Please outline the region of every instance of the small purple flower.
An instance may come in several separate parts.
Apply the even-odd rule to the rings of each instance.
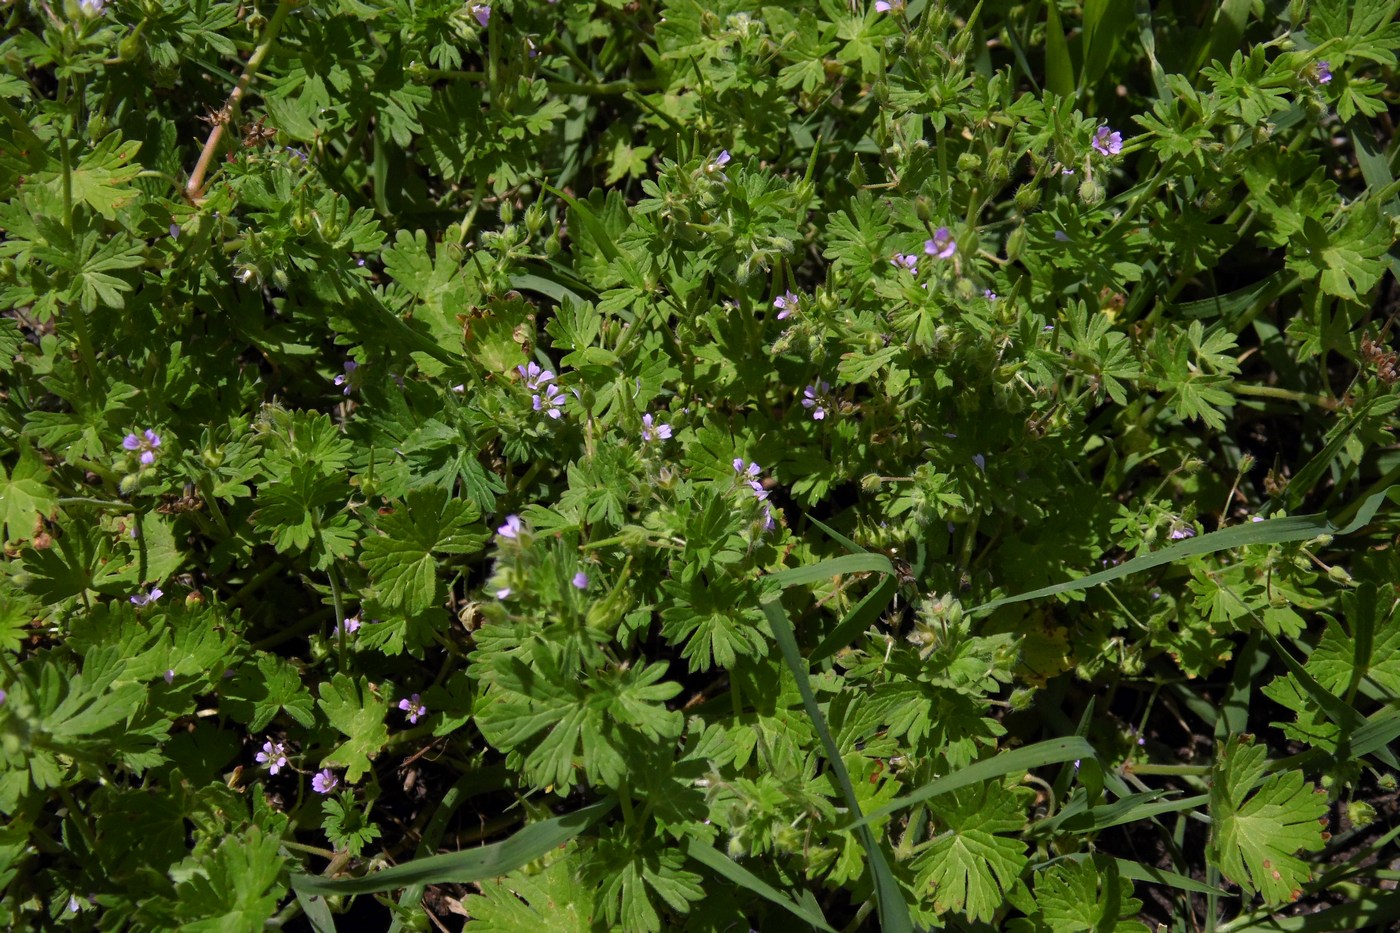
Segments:
[[[1101,155],[1105,157],[1116,156],[1122,151],[1122,134],[1113,130],[1105,124],[1097,129],[1092,144],[1093,148]]]
[[[517,539],[523,530],[522,522],[518,515],[512,514],[506,517],[504,524],[497,529],[497,534],[504,538],[513,539]]]
[[[7,699],[7,691],[0,689],[0,704],[4,704]]]
[[[1329,84],[1333,80],[1333,75],[1330,69],[1330,62],[1327,60],[1319,60],[1314,64],[1315,79],[1318,84],[1323,85]]]
[[[535,393],[532,397],[533,410],[537,412],[543,412],[553,419],[561,418],[565,398],[564,394],[556,385],[550,384],[545,387],[543,395]]]
[[[155,461],[155,451],[161,447],[161,437],[151,429],[145,429],[140,436],[134,433],[129,433],[123,440],[122,447],[129,451],[141,451],[139,459],[143,466],[150,466]]]
[[[130,603],[138,607],[143,607],[149,604],[154,603],[163,595],[163,591],[158,587],[152,587],[149,592],[143,591],[137,593],[129,598]]]
[[[332,383],[338,387],[343,387],[343,395],[348,397],[351,393],[354,387],[355,374],[360,364],[352,360],[347,360],[344,364],[344,373],[335,377]]]
[[[905,5],[905,0],[876,0],[874,7],[875,11],[881,13],[896,12],[894,13],[903,12]]]
[[[643,443],[651,443],[662,440],[670,439],[672,435],[672,428],[667,424],[655,422],[652,414],[648,413],[642,416],[643,428],[641,434]]]
[[[340,629],[346,634],[352,634],[358,631],[362,624],[358,614],[346,618],[341,622]]]
[[[79,8],[85,14],[91,16],[99,15],[103,13],[106,4],[106,0],[79,0]]]
[[[1188,526],[1180,526],[1170,532],[1169,537],[1172,540],[1181,540],[1195,536],[1195,530]]]
[[[269,773],[275,775],[284,767],[288,766],[288,761],[285,747],[283,743],[266,740],[261,751],[256,754],[255,759],[258,763],[268,765]]]
[[[421,702],[420,694],[415,693],[409,698],[401,699],[398,704],[398,708],[406,713],[407,718],[411,724],[416,724],[419,718],[426,714],[426,708]]]
[[[790,314],[797,310],[799,302],[799,296],[789,290],[785,294],[774,299],[773,306],[780,312],[775,316],[779,320],[786,319]]]
[[[589,579],[585,572],[579,571],[574,576],[571,581],[573,586],[577,589],[584,590],[589,586]]]
[[[340,784],[338,777],[334,774],[330,768],[325,768],[312,777],[312,787],[315,792],[321,794],[328,794]]]
[[[891,265],[908,270],[911,273],[917,273],[917,263],[918,257],[913,254],[908,254],[896,253],[894,257],[890,260]]]
[[[180,236],[181,229],[178,224],[172,222],[169,226],[168,232],[171,239],[176,239]]]
[[[1066,232],[1060,230],[1054,232],[1054,239],[1059,242],[1069,242],[1071,238]]]
[[[527,364],[518,365],[516,369],[524,381],[525,388],[532,393],[539,391],[540,386],[553,380],[555,375],[550,370],[544,370],[536,363],[532,361]]]
[[[175,679],[175,671],[172,669],[168,669],[163,673],[163,678],[167,684],[173,684],[173,680]]]
[[[492,10],[490,5],[478,3],[474,3],[468,6],[468,13],[476,18],[482,28],[488,28]]]
[[[705,166],[704,171],[708,174],[717,174],[721,179],[725,177],[722,170],[731,160],[731,156],[728,150],[724,149],[713,159]]]
[[[739,475],[742,482],[749,486],[754,493],[756,498],[761,501],[767,498],[768,492],[757,478],[762,470],[758,463],[750,462],[745,467],[745,461],[741,458],[737,458],[732,461],[732,466]]]
[[[497,600],[504,600],[510,596],[512,592],[512,587],[503,587],[495,591],[495,596]]]
[[[948,227],[939,227],[934,232],[933,238],[925,242],[924,247],[925,253],[940,259],[947,259],[953,257],[956,252],[956,243]]]
[[[816,385],[809,385],[804,388],[803,393],[802,406],[810,410],[813,420],[824,420],[827,413],[827,403],[824,398],[830,389],[830,385],[825,381],[821,381]]]
[[[986,459],[981,453],[973,455],[972,460],[981,472],[985,473]]]
[[[765,504],[763,508],[765,517],[763,528],[765,532],[772,532],[776,527],[776,521],[770,508]]]
[[[989,288],[984,290],[984,298],[989,301],[997,301],[999,296],[991,289]]]

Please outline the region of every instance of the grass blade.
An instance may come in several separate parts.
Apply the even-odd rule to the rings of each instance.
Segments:
[[[860,814],[859,804],[839,750],[818,707],[810,682],[806,665],[800,654],[792,628],[785,611],[777,600],[767,600],[761,604],[786,662],[794,677],[802,698],[804,708],[820,739],[834,777],[850,810],[859,819],[852,828],[866,851],[874,884],[876,903],[884,933],[912,933],[912,924],[902,892],[873,833]]]
[[[1400,893],[1389,893],[1384,895],[1368,894],[1360,897],[1352,902],[1325,909],[1316,913],[1282,918],[1274,911],[1230,922],[1217,928],[1218,933],[1250,933],[1256,931],[1266,933],[1331,933],[1344,931],[1395,929],[1391,922],[1400,917]]]
[[[808,924],[810,928],[836,933],[814,904],[802,904],[795,902],[734,861],[702,841],[692,838],[687,846],[687,855],[734,883],[787,910]]]
[[[894,801],[865,817],[860,818],[845,828],[853,830],[912,805],[954,790],[1011,773],[1063,762],[1098,757],[1094,747],[1080,736],[1044,741],[1003,753],[974,763],[953,773],[930,782],[917,790]]]
[[[1063,97],[1073,97],[1076,87],[1073,64],[1069,52],[1068,45],[1058,12],[1056,0],[1047,0],[1046,63],[1046,86],[1048,90]]]
[[[1322,534],[1341,536],[1353,533],[1368,524],[1388,497],[1400,492],[1400,484],[1377,492],[1363,501],[1354,518],[1343,527],[1336,526],[1323,514],[1284,517],[1232,527],[1182,541],[1159,551],[1137,557],[1111,568],[1076,579],[1011,596],[994,599],[968,610],[973,613],[990,611],[1005,605],[1086,589],[1190,557],[1256,544],[1273,544],[1307,540]]]
[[[773,574],[766,578],[783,588],[823,581],[835,576],[863,572],[893,573],[893,567],[889,559],[883,555],[867,552],[860,554],[852,554],[823,560],[815,564],[790,568]]]
[[[415,884],[460,883],[499,877],[542,856],[577,836],[616,806],[616,799],[609,798],[576,811],[526,826],[511,837],[501,842],[479,848],[421,858],[359,878],[335,880],[307,874],[295,874],[290,879],[293,890],[299,893],[328,895],[373,893],[401,889]]]
[[[897,585],[893,576],[885,576],[880,584],[863,598],[839,624],[826,636],[809,657],[809,663],[816,663],[829,657],[848,644],[877,620],[897,591]]]

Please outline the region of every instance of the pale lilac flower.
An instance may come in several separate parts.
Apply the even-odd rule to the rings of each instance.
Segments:
[[[7,691],[0,689],[0,704],[4,704],[7,699]]]
[[[168,232],[171,239],[176,239],[180,236],[181,229],[179,225],[172,222],[168,228]]]
[[[473,3],[468,8],[469,14],[475,17],[482,28],[488,28],[492,10],[490,5],[478,3]]]
[[[916,273],[917,255],[909,254],[896,253],[894,257],[890,260],[891,265],[905,269],[912,273]]]
[[[991,289],[989,288],[984,290],[984,298],[989,301],[994,301],[998,300],[998,295]]]
[[[1195,530],[1188,526],[1180,526],[1170,532],[1169,537],[1172,540],[1181,540],[1195,536]]]
[[[540,386],[553,380],[555,375],[551,371],[542,369],[538,363],[532,361],[527,364],[518,365],[516,369],[522,378],[526,389],[532,392],[537,392]]]
[[[1327,60],[1320,60],[1315,63],[1314,68],[1317,83],[1323,85],[1329,84],[1333,78],[1330,68],[1330,62]]]
[[[672,428],[667,424],[655,422],[652,415],[648,413],[642,416],[643,428],[641,434],[644,443],[651,443],[656,441],[670,439],[672,435]]]
[[[409,698],[404,698],[399,701],[398,708],[407,714],[407,718],[411,724],[416,724],[419,718],[426,714],[426,708],[421,702],[420,694],[415,693]]]
[[[589,579],[585,572],[579,571],[574,576],[571,581],[573,586],[579,590],[583,590],[587,588],[589,584]]]
[[[776,527],[776,521],[770,508],[766,504],[763,506],[765,515],[763,528],[765,532],[772,532]]]
[[[284,743],[266,740],[261,751],[256,754],[255,759],[258,763],[268,765],[269,773],[275,775],[284,767],[288,766],[288,760]]]
[[[739,475],[742,482],[749,486],[754,493],[757,499],[761,501],[767,498],[768,492],[757,478],[762,470],[758,463],[750,462],[745,467],[745,461],[740,457],[732,461],[732,466]]]
[[[825,397],[831,386],[825,381],[821,381],[816,385],[809,385],[804,388],[801,403],[803,407],[810,410],[813,420],[822,420],[826,417],[827,411]]]
[[[344,364],[344,373],[335,377],[332,383],[338,387],[343,387],[343,395],[349,396],[354,388],[354,382],[355,374],[359,364],[352,360],[347,360]]]
[[[777,308],[779,312],[775,317],[779,320],[785,319],[798,308],[799,298],[796,294],[789,290],[785,294],[774,299],[773,303],[773,307]]]
[[[1054,235],[1054,239],[1059,242],[1069,242],[1071,238],[1066,232],[1061,230],[1059,231],[1055,231]]]
[[[158,587],[152,587],[149,592],[141,591],[129,598],[130,603],[138,607],[143,607],[149,604],[154,603],[163,595],[163,591]]]
[[[315,792],[321,794],[328,794],[339,785],[339,779],[330,768],[325,768],[312,777],[312,787]]]
[[[727,149],[724,149],[704,167],[707,174],[717,174],[721,178],[725,177],[722,170],[731,160],[731,156]]]
[[[358,631],[362,624],[358,614],[345,618],[339,627],[347,634],[352,634]]]
[[[80,10],[85,14],[91,16],[99,15],[103,13],[106,4],[106,0],[80,0],[79,5]]]
[[[1266,521],[1264,517],[1257,515],[1255,515],[1250,518],[1251,523],[1260,522]]]
[[[1109,126],[1105,125],[1098,128],[1092,142],[1093,148],[1101,155],[1105,157],[1116,156],[1122,151],[1122,138],[1121,133],[1111,130]]]
[[[518,515],[512,514],[506,517],[504,524],[497,529],[497,534],[504,538],[517,539],[523,530],[521,519]]]
[[[924,248],[926,254],[942,259],[952,258],[956,251],[956,243],[948,227],[939,227],[934,232],[933,238],[925,242]]]
[[[875,11],[881,13],[893,12],[898,13],[903,11],[905,7],[905,0],[876,0],[874,7]]]
[[[163,673],[163,678],[167,684],[172,684],[175,677],[175,671],[172,669],[168,669]]]
[[[509,597],[512,591],[512,587],[503,587],[495,591],[495,596],[497,600],[504,600]]]
[[[986,457],[980,453],[973,455],[972,460],[981,472],[985,473]]]
[[[134,433],[129,433],[123,440],[123,448],[129,451],[142,451],[139,458],[141,465],[150,466],[155,461],[155,451],[161,447],[161,437],[151,429],[145,429],[140,436]]]
[[[545,387],[543,395],[535,394],[532,397],[533,410],[547,414],[552,419],[561,418],[565,397],[563,393],[557,386],[551,384]]]

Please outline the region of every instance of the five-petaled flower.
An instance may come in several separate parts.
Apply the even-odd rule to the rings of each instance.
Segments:
[[[1098,127],[1091,145],[1103,157],[1117,156],[1122,151],[1122,137],[1120,132],[1113,131],[1109,126],[1105,125]]]
[[[161,448],[161,437],[151,429],[145,429],[139,437],[136,433],[129,433],[123,440],[122,447],[128,451],[142,451],[139,458],[141,465],[148,466],[154,462],[157,449]]]
[[[735,458],[732,462],[732,466],[744,483],[750,487],[759,501],[767,498],[768,492],[757,478],[761,472],[761,468],[756,462],[746,462],[741,458]]]
[[[362,624],[358,614],[345,618],[340,625],[340,629],[347,634],[353,634],[360,628]]]
[[[312,777],[312,787],[315,792],[321,794],[328,794],[339,785],[339,778],[334,774],[330,768],[324,768]]]
[[[149,592],[143,591],[137,593],[129,598],[129,602],[135,606],[142,607],[155,602],[163,595],[163,591],[158,587],[152,587]]]
[[[670,439],[672,435],[672,429],[668,424],[656,422],[651,414],[647,413],[642,416],[643,427],[641,434],[643,443],[651,443],[662,440]]]
[[[490,5],[478,3],[469,4],[468,10],[469,14],[475,17],[482,28],[488,28],[492,10]]]
[[[411,724],[416,724],[419,718],[426,714],[427,709],[421,702],[420,694],[414,693],[408,698],[401,699],[398,704],[398,708],[406,713],[407,718]]]
[[[789,290],[782,295],[774,299],[773,305],[779,312],[776,316],[777,320],[782,320],[786,318],[793,312],[797,310],[799,301],[799,296]]]
[[[1181,540],[1195,536],[1196,532],[1189,526],[1180,526],[1170,531],[1169,538],[1172,540]]]
[[[1328,60],[1320,60],[1315,63],[1314,68],[1315,79],[1318,84],[1324,85],[1328,84],[1332,81],[1333,77]]]
[[[335,377],[332,383],[338,387],[343,387],[343,395],[349,396],[354,388],[354,382],[355,374],[359,364],[352,360],[347,360],[344,364],[344,373]]]
[[[557,419],[561,417],[565,398],[564,393],[555,385],[551,384],[544,387],[543,394],[533,394],[532,399],[533,410],[547,414],[550,418]]]
[[[91,16],[99,15],[104,12],[106,0],[80,0],[79,5],[82,12]]]
[[[516,368],[523,380],[527,390],[533,393],[538,392],[541,386],[553,380],[554,376],[552,371],[543,369],[536,363],[532,361],[527,364],[519,364]]]
[[[576,573],[572,579],[572,584],[576,589],[583,590],[587,588],[589,584],[589,579],[585,572],[580,570]]]
[[[918,257],[913,254],[908,254],[896,253],[894,257],[890,260],[891,265],[905,269],[912,273],[916,273]]]
[[[507,515],[504,524],[497,528],[497,534],[504,538],[517,539],[523,530],[522,522],[519,516],[515,514]]]
[[[880,13],[893,12],[898,13],[903,11],[905,7],[905,0],[876,0],[874,7],[875,11]]]
[[[825,397],[831,386],[825,381],[821,381],[816,385],[809,385],[804,388],[801,404],[805,408],[810,409],[813,420],[823,420],[827,413],[827,404]]]
[[[722,179],[726,178],[722,170],[731,160],[731,156],[728,150],[724,149],[713,159],[705,165],[704,170],[707,174],[717,175]]]
[[[261,751],[256,754],[255,759],[258,763],[268,765],[269,773],[275,775],[284,767],[288,766],[288,760],[284,743],[266,740]]]
[[[932,239],[925,241],[924,247],[925,253],[940,259],[949,259],[956,253],[956,243],[948,227],[940,227],[935,230]]]

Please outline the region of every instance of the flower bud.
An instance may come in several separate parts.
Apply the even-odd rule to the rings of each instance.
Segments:
[[[1091,177],[1086,177],[1079,187],[1078,192],[1080,198],[1087,206],[1096,206],[1104,200],[1105,192],[1104,187]]]
[[[544,210],[538,203],[529,205],[525,212],[525,226],[531,235],[537,235],[543,227],[547,220]]]
[[[1035,185],[1028,183],[1018,189],[1014,197],[1016,208],[1023,213],[1029,213],[1037,208],[1041,199],[1040,189]]]
[[[1353,582],[1353,578],[1345,568],[1337,565],[1334,565],[1328,568],[1328,576],[1332,581],[1342,585],[1351,585]]]
[[[514,222],[515,216],[515,209],[512,203],[508,200],[503,200],[500,205],[499,210],[499,217],[502,224],[510,224]]]
[[[981,159],[975,154],[970,152],[965,152],[958,156],[956,164],[958,172],[965,175],[976,174],[980,172],[983,164]]]
[[[875,473],[865,474],[861,481],[861,485],[862,491],[869,493],[878,490],[882,483],[880,475]]]
[[[1359,828],[1365,828],[1375,821],[1376,811],[1372,805],[1364,801],[1352,801],[1347,806],[1347,816],[1350,823]]]
[[[931,203],[927,197],[921,195],[916,200],[915,204],[916,214],[919,220],[924,223],[930,222],[931,216]]]

